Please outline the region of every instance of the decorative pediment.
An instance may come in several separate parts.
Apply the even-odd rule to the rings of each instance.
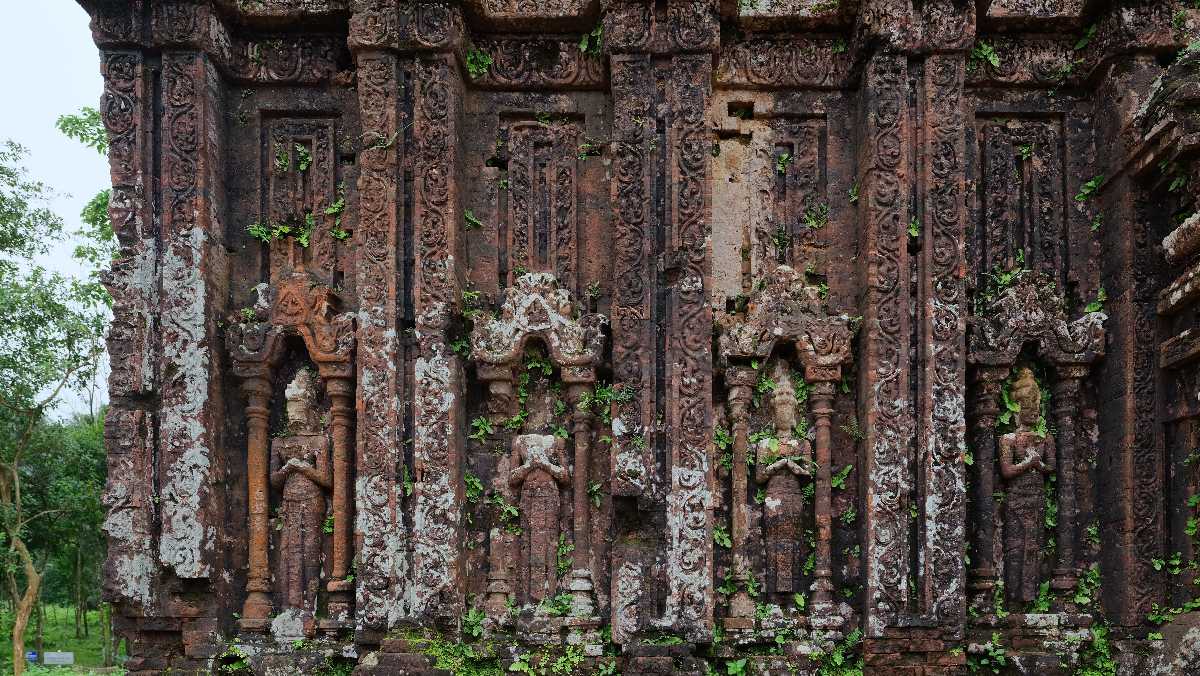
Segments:
[[[530,337],[538,337],[548,348],[550,359],[557,365],[567,367],[592,367],[601,361],[604,338],[603,329],[608,320],[603,315],[590,313],[576,317],[576,309],[568,291],[560,287],[554,275],[543,272],[532,272],[519,277],[514,286],[507,289],[499,316],[477,320],[471,338],[473,359],[480,363],[492,365],[515,364],[520,361],[526,343]]]
[[[831,367],[850,361],[852,332],[849,317],[845,315],[829,315],[824,308],[819,288],[805,283],[804,274],[782,264],[772,271],[766,285],[752,294],[745,317],[736,318],[728,322],[719,342],[721,360],[727,363],[748,360],[766,360],[779,344],[793,344],[804,365],[814,367]]]
[[[979,316],[972,318],[969,342],[969,358],[972,363],[988,365],[1013,365],[1026,344],[1035,343],[1040,357],[1052,364],[1058,365],[1090,363],[1103,354],[1105,347],[1105,330],[1103,325],[1108,316],[1101,312],[1090,312],[1072,322],[1067,321],[1064,300],[1055,283],[1050,277],[1038,271],[1027,270],[1016,273],[1011,282],[995,299],[985,304]]]
[[[275,290],[265,285],[259,287],[260,298],[254,309],[254,319],[239,316],[226,333],[227,346],[233,359],[235,372],[241,375],[248,375],[275,364],[282,356],[283,336],[296,334],[302,338],[311,358],[325,376],[347,377],[350,373],[350,365],[355,343],[355,327],[353,313],[338,313],[341,298],[331,289],[315,282],[307,275],[298,274],[283,280]],[[267,321],[259,320],[265,314]]]

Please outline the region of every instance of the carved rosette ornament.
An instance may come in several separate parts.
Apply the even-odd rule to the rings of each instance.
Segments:
[[[244,631],[266,631],[272,612],[272,579],[268,565],[270,485],[281,491],[285,502],[294,483],[289,475],[287,458],[274,469],[271,455],[282,457],[291,446],[279,442],[273,452],[268,443],[268,424],[271,410],[273,378],[285,357],[287,336],[300,337],[330,402],[328,426],[332,439],[332,469],[326,480],[332,501],[332,558],[325,617],[318,623],[322,629],[333,630],[350,625],[353,584],[349,577],[352,554],[351,531],[351,447],[354,393],[352,360],[355,347],[355,323],[352,313],[337,313],[340,300],[335,292],[301,273],[280,281],[274,290],[261,284],[253,318],[245,316],[232,323],[226,335],[233,373],[242,379],[242,389],[247,398],[247,455],[249,567],[246,598],[239,624]],[[315,473],[321,453],[310,439],[302,444],[313,458],[297,460]],[[301,544],[282,555],[304,557],[311,553],[305,534],[288,534]],[[292,581],[276,577],[283,585],[284,603],[297,601],[291,594]],[[311,426],[298,431],[307,437],[317,435]],[[309,480],[322,488],[327,487],[310,475]],[[329,464],[328,451],[322,462]]]
[[[1075,586],[1080,563],[1077,557],[1076,425],[1080,415],[1080,389],[1092,363],[1105,354],[1105,313],[1092,311],[1073,321],[1067,321],[1064,300],[1053,278],[1039,271],[1026,270],[1014,273],[1008,285],[978,308],[979,314],[970,321],[969,361],[973,367],[972,447],[975,457],[972,487],[974,525],[970,530],[973,568],[970,575],[973,606],[989,606],[992,591],[1002,571],[1009,600],[1025,603],[1032,601],[1037,592],[1042,544],[1037,536],[1042,530],[1046,475],[1056,475],[1057,524],[1055,534],[1057,559],[1053,567],[1051,586],[1058,591]],[[1022,361],[1030,357],[1048,368],[1052,384],[1049,433],[1040,424],[1042,387]],[[996,426],[1004,410],[1011,411],[1015,430],[998,436]],[[997,522],[1003,526],[1003,560],[995,560]],[[1005,490],[1002,519],[998,520],[995,493]],[[1001,405],[1006,379],[1009,405]],[[994,485],[997,466],[1004,486]]]
[[[832,528],[831,489],[831,423],[835,385],[842,377],[842,366],[851,363],[851,321],[847,315],[831,315],[824,309],[818,287],[806,285],[803,274],[784,264],[772,270],[765,286],[752,295],[746,313],[727,322],[718,342],[728,388],[729,417],[733,435],[731,539],[735,576],[753,575],[748,547],[750,515],[747,454],[755,451],[756,481],[765,492],[764,538],[769,593],[789,595],[798,590],[797,578],[805,544],[799,524],[808,519],[799,482],[815,476],[813,516],[816,532],[813,554],[811,624],[830,628],[839,626],[844,619],[834,613],[831,552]],[[751,450],[749,438],[749,403],[758,382],[771,380],[769,410],[774,433]],[[731,600],[727,629],[746,630],[754,628],[755,606],[742,586]],[[797,386],[806,389],[809,411],[797,411]],[[792,360],[802,371],[801,383],[792,382]],[[808,426],[808,413],[814,422]]]
[[[514,286],[508,288],[500,312],[494,317],[477,322],[471,335],[472,355],[478,378],[486,385],[488,414],[492,422],[514,429],[507,487],[500,488],[519,505],[521,524],[519,545],[498,530],[494,530],[487,605],[494,622],[507,622],[507,605],[518,595],[522,603],[537,604],[536,614],[545,615],[544,601],[559,594],[570,593],[572,627],[595,621],[593,586],[595,572],[590,543],[591,504],[588,499],[590,457],[593,431],[592,390],[603,354],[605,317],[598,314],[577,315],[572,298],[551,273],[527,273],[517,278]],[[543,433],[551,421],[552,398],[546,389],[526,392],[521,376],[526,350],[544,346],[549,363],[559,371],[570,412],[570,438],[574,446],[573,467],[564,460],[567,438]],[[558,517],[562,492],[569,490],[573,498],[573,566],[569,580],[557,580],[555,549],[567,534],[559,534]],[[528,400],[528,410],[518,408],[521,396]],[[508,571],[517,570],[515,581]]]

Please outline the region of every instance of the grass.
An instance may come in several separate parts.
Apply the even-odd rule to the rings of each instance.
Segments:
[[[124,673],[123,669],[109,670],[103,669],[102,646],[99,610],[88,611],[89,635],[85,638],[75,639],[74,611],[71,607],[46,605],[45,610],[45,620],[43,646],[43,651],[71,652],[75,653],[75,667],[45,667],[31,664],[25,673],[34,676],[77,674]],[[0,646],[0,674],[11,674],[11,647],[10,643],[12,616],[4,610],[0,610],[0,635],[5,639]],[[26,651],[36,649],[35,623],[32,617],[25,638]]]

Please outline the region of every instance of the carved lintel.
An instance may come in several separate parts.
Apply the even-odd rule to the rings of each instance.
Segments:
[[[976,317],[972,318],[969,339],[969,361],[976,364],[1011,366],[1016,363],[1024,346],[1030,343],[1037,344],[1039,357],[1050,364],[1087,364],[1102,356],[1105,350],[1105,336],[1104,323],[1108,316],[1101,312],[1090,312],[1069,323],[1064,310],[1065,302],[1052,279],[1039,271],[1025,270],[1016,273],[1010,285]]]

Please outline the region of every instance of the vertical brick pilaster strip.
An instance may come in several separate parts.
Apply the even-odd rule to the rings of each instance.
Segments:
[[[713,482],[710,459],[712,432],[712,313],[707,290],[711,284],[709,182],[711,171],[711,136],[705,120],[711,94],[712,55],[703,53],[672,57],[670,101],[672,112],[669,147],[671,175],[670,207],[674,250],[669,254],[678,269],[678,280],[672,288],[673,299],[668,342],[668,364],[672,364],[670,424],[670,483],[667,501],[667,528],[669,535],[667,558],[668,593],[665,620],[672,622],[676,630],[700,641],[711,631],[713,606],[711,514]]]
[[[182,578],[207,578],[212,575],[219,530],[225,526],[219,503],[221,492],[212,490],[212,482],[221,475],[217,450],[223,421],[219,352],[215,350],[218,318],[222,316],[227,276],[223,236],[223,187],[218,166],[221,116],[216,72],[206,56],[189,50],[163,54],[160,156],[162,164],[162,234],[159,285],[161,314],[161,372],[163,376],[159,416],[161,533],[159,541],[159,560]]]
[[[964,178],[965,128],[962,105],[965,59],[959,53],[928,56],[924,70],[924,216],[921,274],[924,329],[921,400],[923,438],[919,438],[924,518],[922,550],[921,611],[942,624],[957,626],[963,622],[966,599],[964,552],[967,495],[964,453],[966,447],[965,390],[965,355],[967,304],[965,282],[966,211]]]
[[[403,148],[399,138],[400,82],[397,56],[385,51],[363,51],[356,53],[358,96],[364,143],[358,180],[359,212],[356,248],[358,304],[357,361],[357,472],[355,484],[355,535],[358,551],[355,619],[358,629],[386,630],[399,614],[399,582],[405,570],[404,549],[406,539],[396,475],[403,460],[400,432],[404,397],[403,350],[399,338],[398,293],[400,183],[399,158]]]
[[[418,350],[414,370],[414,467],[416,484],[412,568],[406,594],[407,612],[414,617],[458,617],[461,603],[460,517],[463,494],[459,452],[463,445],[462,361],[449,349],[449,325],[460,294],[454,254],[457,228],[463,217],[459,196],[458,138],[461,130],[463,85],[454,55],[449,52],[418,56],[416,62],[413,132],[415,140],[413,202],[415,248],[414,295]]]
[[[612,471],[611,488],[613,496],[641,496],[649,486],[653,462],[649,434],[653,412],[654,355],[646,347],[654,344],[650,321],[650,267],[648,259],[651,241],[646,230],[650,208],[650,160],[648,148],[651,120],[650,105],[654,95],[650,56],[642,54],[614,55],[610,59],[614,116],[613,125],[616,154],[612,192],[615,238],[613,281],[615,288],[612,313],[614,384],[632,395],[631,400],[619,405],[613,413],[611,460]]]
[[[914,428],[909,387],[910,294],[909,289],[910,263],[907,251],[908,197],[910,174],[904,143],[908,111],[906,58],[886,51],[871,58],[867,65],[861,102],[865,117],[861,130],[860,166],[864,166],[862,227],[865,233],[866,277],[864,288],[863,381],[867,488],[866,492],[867,636],[878,637],[907,610],[909,563],[909,509],[915,487],[909,465]]]
[[[108,453],[108,481],[103,500],[107,513],[104,526],[109,542],[106,566],[106,599],[129,602],[137,609],[148,613],[157,587],[158,563],[151,551],[156,535],[153,491],[155,470],[153,452],[155,417],[148,404],[156,390],[158,297],[156,284],[158,244],[149,198],[152,155],[151,83],[140,52],[105,50],[101,54],[101,71],[105,83],[100,109],[110,146],[109,159],[112,185],[108,213],[121,248],[104,282],[113,298],[113,319],[107,339],[111,368],[109,384],[110,405],[106,413],[105,434]]]

